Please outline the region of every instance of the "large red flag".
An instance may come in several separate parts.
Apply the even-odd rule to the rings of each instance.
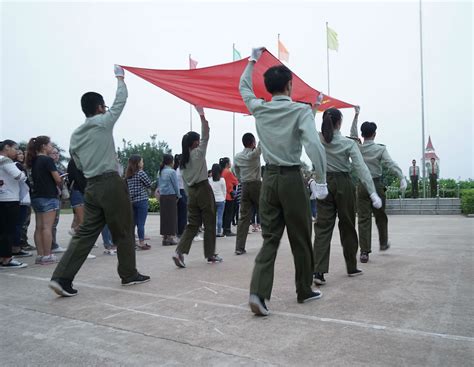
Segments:
[[[126,66],[121,66],[129,71],[191,104],[214,109],[247,114],[249,113],[239,93],[239,80],[248,62],[246,58],[230,63],[189,70],[171,70],[149,69]],[[266,50],[255,65],[253,75],[253,86],[255,95],[268,101],[272,98],[265,88],[263,78],[263,74],[269,67],[282,64],[278,59]],[[292,100],[313,104],[320,93],[308,85],[293,72],[293,79]],[[322,111],[332,107],[341,108],[355,107],[353,105],[325,95],[322,105],[317,109]]]

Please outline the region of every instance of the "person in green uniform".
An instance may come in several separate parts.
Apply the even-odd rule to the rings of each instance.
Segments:
[[[242,142],[244,146],[244,150],[236,154],[234,158],[234,169],[237,177],[241,183],[242,190],[240,206],[240,217],[238,222],[236,242],[235,255],[241,255],[246,253],[245,247],[248,232],[254,207],[258,212],[261,187],[261,165],[260,161],[261,153],[261,148],[256,143],[254,135],[250,133],[245,133],[242,138]]]
[[[327,195],[326,176],[326,161],[323,147],[318,138],[311,107],[302,103],[296,103],[291,100],[292,82],[292,73],[286,66],[280,65],[269,68],[264,74],[264,82],[267,90],[273,98],[268,102],[255,96],[252,83],[252,75],[255,63],[263,52],[264,48],[254,48],[248,64],[240,78],[240,93],[249,111],[255,116],[256,128],[264,160],[266,163],[260,196],[259,211],[262,229],[263,244],[256,258],[250,288],[249,307],[256,315],[265,316],[270,314],[264,300],[270,300],[273,284],[275,260],[282,235],[286,227],[295,265],[295,279],[298,304],[321,298],[321,292],[312,290],[312,272],[311,223],[310,206],[300,164],[300,159],[303,145],[315,168],[317,198],[323,198]]]
[[[318,286],[327,283],[323,275],[329,271],[330,244],[337,214],[339,221],[339,228],[341,243],[346,264],[347,273],[351,277],[362,274],[362,270],[357,268],[358,237],[355,228],[355,189],[349,173],[351,165],[351,160],[361,182],[365,186],[374,208],[381,208],[382,202],[375,189],[370,173],[354,140],[342,136],[340,132],[343,116],[339,109],[331,108],[324,111],[320,138],[326,151],[327,169],[328,196],[323,200],[317,200],[317,208],[318,216],[315,224],[314,255],[315,261],[314,272],[314,281]]]
[[[185,268],[184,255],[189,253],[193,239],[198,233],[201,224],[204,224],[204,256],[209,264],[219,263],[224,260],[215,253],[216,241],[216,207],[214,194],[208,180],[208,173],[206,161],[206,155],[209,138],[209,124],[205,117],[203,108],[199,106],[195,107],[200,116],[201,122],[201,137],[197,132],[191,131],[184,135],[182,139],[182,154],[180,164],[180,169],[183,180],[188,196],[188,222],[178,244],[176,251],[172,258],[178,268]]]
[[[435,198],[437,195],[437,183],[439,175],[439,166],[434,157],[432,157],[428,165],[428,169],[430,185],[430,193],[432,198]]]
[[[132,207],[126,184],[117,172],[116,154],[113,133],[113,129],[125,106],[128,95],[127,89],[124,79],[124,70],[116,64],[114,70],[118,82],[116,95],[113,105],[108,109],[101,94],[93,92],[85,93],[81,99],[81,105],[86,118],[85,122],[73,132],[70,142],[70,153],[78,169],[82,171],[87,180],[87,185],[84,196],[85,209],[83,222],[77,232],[73,236],[67,249],[53,273],[49,286],[57,294],[64,297],[76,296],[77,292],[72,285],[72,281],[86,259],[106,223],[109,228],[114,242],[117,246],[118,270],[122,285],[126,286],[142,283],[149,281],[150,277],[138,273],[136,266],[135,241],[133,227],[133,216]]]
[[[357,205],[358,209],[358,229],[360,252],[360,261],[367,264],[371,250],[372,211],[374,214],[379,236],[380,251],[385,251],[390,247],[388,241],[388,219],[385,210],[385,187],[382,181],[382,165],[386,167],[394,173],[400,179],[400,188],[403,192],[407,187],[407,182],[400,168],[391,158],[385,146],[374,142],[376,135],[377,125],[373,122],[366,121],[361,126],[361,134],[364,140],[363,143],[358,145],[365,163],[369,170],[377,193],[382,200],[382,207],[378,209],[372,207],[370,198],[366,188],[362,185],[358,185]],[[356,116],[351,127],[351,137],[357,137],[357,128],[359,107],[357,105],[356,110]]]

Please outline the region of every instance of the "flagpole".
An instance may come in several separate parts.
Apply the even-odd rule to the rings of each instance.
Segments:
[[[190,109],[190,131],[192,131],[193,130],[192,125],[192,106],[191,104],[189,105]],[[189,68],[191,65],[191,54],[189,54],[189,60],[188,58],[189,64]]]
[[[326,32],[327,50],[327,69],[328,87],[328,95],[330,95],[330,77],[329,60],[329,52],[328,35],[328,22],[326,22]]]
[[[278,41],[277,45],[278,53],[278,58],[280,61],[280,35],[278,32]]]
[[[426,169],[425,164],[425,141],[424,106],[424,90],[423,55],[422,22],[422,5],[421,0],[419,0],[419,17],[420,33],[419,31],[420,37],[420,63],[421,85],[421,112],[422,134],[422,166],[423,166],[422,170],[423,192],[423,197],[426,198],[426,187],[425,178],[426,174],[425,169]]]
[[[233,145],[233,154],[232,156],[234,159],[235,155],[235,112],[233,112],[233,137],[232,141]],[[232,58],[234,62],[235,60],[235,43],[233,43]]]

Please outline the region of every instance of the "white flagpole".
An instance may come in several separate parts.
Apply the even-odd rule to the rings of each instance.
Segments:
[[[421,112],[422,134],[422,169],[423,191],[423,197],[426,198],[426,186],[425,179],[426,175],[425,158],[425,137],[424,114],[424,88],[423,61],[422,24],[422,4],[421,0],[419,2],[419,10],[420,42],[420,54],[421,88]]]
[[[192,125],[192,106],[191,104],[189,105],[190,109],[190,131],[192,131],[193,130]],[[189,68],[191,65],[191,54],[189,54],[189,58],[188,63],[189,61]]]
[[[330,77],[329,60],[329,52],[328,35],[328,22],[326,22],[326,31],[327,49],[327,69],[328,87],[328,95],[330,95]]]
[[[232,160],[235,156],[235,112],[233,112],[233,137],[232,141],[233,145],[233,151]],[[235,43],[233,43],[233,47],[232,56],[233,61],[235,61]]]

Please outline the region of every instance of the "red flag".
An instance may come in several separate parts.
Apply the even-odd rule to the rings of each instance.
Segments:
[[[240,78],[248,62],[247,58],[234,62],[190,70],[169,70],[149,69],[126,66],[121,66],[126,70],[165,90],[191,104],[214,109],[247,114],[249,113],[239,93],[239,86]],[[283,64],[266,49],[254,67],[253,78],[253,86],[256,97],[271,101],[271,96],[266,90],[263,79],[263,74],[269,67]],[[292,100],[300,102],[314,104],[320,92],[312,88],[301,79],[293,72]],[[346,108],[355,107],[353,105],[325,95],[322,105],[317,109],[322,111],[332,107],[339,108]]]

